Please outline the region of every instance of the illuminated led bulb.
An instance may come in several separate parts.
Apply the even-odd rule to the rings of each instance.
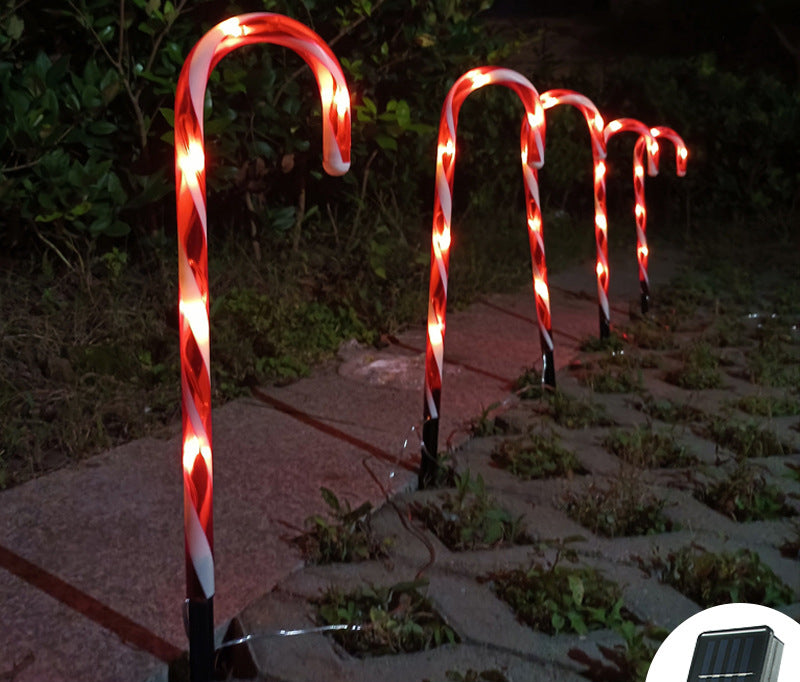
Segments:
[[[527,118],[529,125],[533,128],[538,128],[543,124],[544,120],[544,116],[543,109],[536,108],[535,112],[527,113]]]
[[[608,129],[609,129],[611,133],[615,133],[619,131],[622,127],[622,124],[618,121],[615,120],[610,123],[609,122]]]
[[[594,117],[593,122],[594,127],[598,132],[602,133],[604,126],[604,122],[602,117],[599,113]]]
[[[606,272],[606,268],[605,267],[602,263],[598,261],[596,265],[596,273],[598,277],[602,277]]]
[[[643,245],[638,248],[638,253],[640,257],[641,258],[639,259],[648,257],[649,253],[649,250],[647,246]]]
[[[686,160],[688,156],[688,151],[686,147],[680,147],[678,151],[678,153],[681,159]]]
[[[241,37],[247,34],[247,28],[240,24],[238,17],[233,17],[220,23],[218,27],[226,36],[234,38],[235,37]]]
[[[558,104],[558,100],[547,93],[540,94],[540,103],[544,109],[549,109]]]
[[[190,301],[181,300],[179,303],[179,309],[184,318],[186,319],[198,344],[202,348],[206,348],[209,340],[209,322],[205,304],[202,300],[195,299]]]
[[[545,303],[549,305],[549,292],[547,284],[540,278],[536,278],[534,281],[534,288],[535,292]]]
[[[603,161],[598,161],[595,167],[595,181],[598,182],[602,181],[605,175],[606,171],[606,166]]]
[[[191,141],[184,154],[180,156],[178,163],[181,170],[187,176],[198,175],[203,172],[205,164],[205,158],[203,145],[196,141]]]
[[[470,78],[474,89],[480,88],[490,83],[492,79],[490,75],[481,73],[476,73],[470,76]]]
[[[597,213],[595,217],[595,223],[598,229],[605,231],[607,230],[607,220],[605,215]]]
[[[440,322],[436,322],[428,324],[428,332],[430,340],[432,345],[440,347],[443,345],[443,324]]]
[[[530,230],[535,233],[539,233],[541,230],[541,218],[537,215],[532,218],[528,220],[528,225]]]
[[[347,112],[349,110],[350,104],[349,94],[347,90],[343,89],[337,89],[334,99],[334,103],[336,107],[337,112],[340,117],[343,117]]]
[[[644,169],[642,165],[637,164],[634,169],[635,176],[638,178],[643,178],[644,176]]]
[[[451,242],[451,233],[450,229],[447,225],[443,230],[441,234],[436,237],[438,246],[441,252],[446,252],[450,248]]]
[[[644,214],[645,213],[645,209],[643,205],[637,203],[635,206],[635,214],[637,218],[641,218]]]

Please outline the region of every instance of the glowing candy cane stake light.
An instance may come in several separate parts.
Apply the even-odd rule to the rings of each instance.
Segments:
[[[647,214],[645,200],[644,161],[645,148],[647,143],[647,138],[643,136],[637,140],[634,149],[634,173],[635,215],[637,235],[637,258],[639,266],[639,272],[641,299],[641,313],[647,313],[649,309],[649,285],[648,266],[649,250],[646,237]],[[688,153],[686,146],[682,138],[673,130],[667,127],[654,127],[649,130],[653,138],[666,138],[674,144],[676,153],[676,174],[680,177],[685,176]]]
[[[567,89],[555,89],[547,91],[541,95],[542,106],[547,110],[555,106],[563,104],[571,105],[579,109],[586,121],[590,135],[592,147],[594,203],[595,213],[594,221],[597,250],[598,274],[600,262],[604,263],[607,272],[606,222],[605,177],[606,139],[604,135],[604,120],[594,103],[582,94]],[[608,328],[608,316],[607,289],[601,290],[598,279],[598,291],[600,303],[600,327],[602,336],[603,330]]]
[[[595,183],[601,183],[602,187],[600,195],[599,209],[596,213],[595,222],[595,231],[597,247],[596,273],[597,277],[599,305],[600,338],[608,338],[610,334],[610,316],[608,296],[609,275],[607,235],[607,214],[605,192],[605,163],[596,169]],[[655,176],[658,172],[658,158],[659,150],[658,143],[644,124],[634,119],[623,118],[612,121],[606,125],[603,135],[607,149],[609,139],[614,135],[621,132],[634,132],[645,138],[647,151],[648,165],[648,175]]]
[[[207,223],[203,126],[203,110],[207,81],[212,70],[223,57],[236,48],[255,43],[272,43],[291,48],[305,60],[314,73],[321,94],[324,168],[332,175],[342,175],[350,166],[350,99],[345,79],[337,59],[318,35],[300,23],[278,14],[254,13],[231,18],[213,27],[193,48],[184,65],[177,84],[175,107],[175,158],[179,265],[179,298],[181,370],[182,387],[184,511],[191,680],[211,680],[214,653],[213,624],[214,569],[213,552],[211,401],[209,363],[209,316],[207,245]]]
[[[442,380],[447,290],[451,236],[452,195],[455,165],[457,121],[460,108],[467,96],[476,90],[490,84],[502,85],[511,89],[520,97],[526,110],[521,129],[521,156],[525,190],[528,230],[532,259],[533,281],[543,358],[543,380],[551,385],[555,384],[549,293],[545,261],[537,173],[544,161],[545,119],[537,91],[525,77],[512,70],[494,67],[480,67],[463,74],[451,88],[444,102],[439,129],[433,220],[431,270],[427,333],[422,457],[418,484],[423,488],[433,480],[437,467],[438,430]]]

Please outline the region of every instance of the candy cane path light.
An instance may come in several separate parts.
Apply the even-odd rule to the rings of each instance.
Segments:
[[[607,231],[607,213],[605,191],[605,164],[596,170],[595,183],[602,183],[599,206],[595,218],[595,230],[597,249],[596,268],[599,308],[600,338],[608,338],[610,334],[610,316],[608,296],[609,275]],[[648,175],[657,176],[659,147],[657,142],[646,125],[636,120],[629,118],[621,118],[608,123],[603,132],[607,150],[609,139],[620,132],[634,132],[644,137],[646,143],[648,166]],[[643,179],[643,168],[641,174]]]
[[[422,458],[419,479],[420,488],[433,481],[437,466],[438,431],[442,381],[444,342],[446,323],[446,304],[451,237],[452,197],[456,150],[456,131],[460,108],[467,96],[476,90],[490,84],[507,86],[520,97],[526,112],[521,129],[521,155],[525,192],[528,230],[532,259],[533,282],[543,359],[543,379],[553,386],[555,382],[549,294],[546,270],[537,174],[544,161],[545,119],[536,89],[524,76],[512,70],[495,67],[480,67],[463,74],[451,88],[444,102],[440,122],[437,153],[433,218],[431,271],[427,329]]]
[[[645,199],[644,158],[647,141],[647,136],[639,136],[634,148],[634,171],[635,215],[637,238],[637,257],[639,268],[641,307],[642,313],[648,313],[650,300],[648,266],[649,252],[646,236],[647,213]],[[675,146],[676,158],[676,172],[679,177],[685,176],[688,155],[688,151],[682,138],[671,128],[661,126],[649,129],[652,137],[668,139]],[[657,154],[656,163],[659,163]]]
[[[233,17],[217,25],[202,37],[192,50],[183,66],[177,85],[175,105],[175,159],[179,272],[179,310],[183,431],[182,450],[187,587],[190,651],[190,674],[192,680],[210,680],[213,667],[213,617],[214,573],[212,505],[213,479],[209,337],[209,315],[205,157],[203,134],[203,108],[209,75],[218,62],[233,49],[255,43],[272,43],[293,49],[307,62],[316,77],[321,99],[324,167],[332,175],[342,175],[350,166],[350,99],[344,75],[333,53],[316,33],[292,19],[277,14],[255,13]]]
[[[541,103],[546,110],[558,105],[567,104],[578,108],[585,118],[590,134],[592,146],[594,204],[594,227],[597,249],[597,274],[599,283],[600,273],[608,272],[607,248],[606,244],[607,234],[605,187],[605,175],[606,169],[605,160],[607,153],[604,120],[594,103],[582,94],[567,89],[555,89],[547,91],[541,95]],[[600,327],[601,337],[608,328],[608,308],[607,289],[598,286]]]

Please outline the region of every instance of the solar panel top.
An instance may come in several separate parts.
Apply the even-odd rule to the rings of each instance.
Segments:
[[[783,643],[776,638],[771,628],[764,626],[706,632],[698,636],[687,682],[777,682]]]

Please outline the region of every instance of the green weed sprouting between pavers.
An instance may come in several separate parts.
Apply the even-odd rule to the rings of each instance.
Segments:
[[[681,354],[681,358],[684,364],[681,368],[667,372],[665,376],[666,381],[687,390],[702,390],[720,388],[722,384],[722,375],[719,369],[720,360],[713,352],[710,346],[703,342],[696,342],[685,349]]]
[[[668,532],[674,529],[672,521],[663,514],[667,502],[659,498],[649,490],[635,474],[628,472],[617,477],[609,485],[602,487],[593,482],[579,490],[566,492],[562,499],[563,508],[567,515],[595,534],[610,538],[627,536],[646,535]]]
[[[757,422],[736,423],[724,417],[715,416],[708,419],[697,429],[703,436],[711,439],[720,447],[730,450],[737,458],[754,458],[788,454],[793,450],[792,446],[780,440],[774,432],[763,428]]]
[[[668,399],[657,399],[648,394],[634,401],[634,406],[649,417],[654,419],[672,424],[684,423],[701,420],[704,414],[700,409],[691,406],[688,402],[682,401],[675,401]]]
[[[775,519],[796,515],[796,511],[786,504],[786,495],[776,486],[769,484],[762,469],[742,459],[725,478],[715,482],[699,486],[695,491],[696,498],[717,511],[739,522]]]
[[[531,542],[521,517],[515,518],[506,510],[498,506],[487,492],[483,478],[479,475],[473,478],[468,470],[455,477],[455,491],[442,493],[439,502],[415,503],[411,505],[411,512],[452,551],[472,550],[504,545],[525,544]]]
[[[579,429],[598,426],[613,426],[615,422],[607,414],[603,405],[589,400],[577,399],[559,390],[555,390],[547,395],[544,412],[550,415],[558,425],[571,429]]]
[[[361,627],[357,630],[346,630],[334,632],[331,636],[353,656],[363,657],[422,651],[446,644],[460,641],[454,630],[448,626],[429,601],[420,591],[427,586],[427,581],[422,580],[408,583],[401,583],[388,587],[362,587],[350,593],[331,587],[313,601],[317,610],[317,620],[320,625],[336,625],[341,624]]]
[[[794,416],[800,414],[800,399],[789,395],[777,396],[759,394],[744,396],[729,403],[729,405],[746,413],[751,415],[769,418],[775,418],[789,416]]]
[[[728,603],[741,602],[755,603],[773,607],[791,603],[794,598],[793,590],[781,581],[768,566],[762,563],[758,555],[751,550],[741,549],[733,553],[711,553],[700,547],[693,546],[682,548],[663,557],[655,556],[648,568],[657,575],[660,581],[671,586],[704,608]]]
[[[491,459],[494,464],[524,480],[578,475],[586,473],[575,454],[561,446],[559,437],[553,432],[532,432],[521,438],[507,439],[498,444],[491,454]]]
[[[585,634],[591,630],[619,627],[628,617],[625,611],[620,589],[617,584],[608,580],[594,567],[567,567],[556,563],[548,567],[535,562],[529,567],[493,572],[485,577],[496,595],[508,604],[520,620],[535,630],[549,634],[570,633]]]
[[[626,429],[614,429],[603,439],[603,446],[610,452],[630,464],[638,467],[653,468],[667,467],[676,468],[694,465],[698,460],[668,432],[654,430],[650,424]]]
[[[641,359],[620,351],[590,362],[578,374],[578,378],[581,384],[599,393],[626,393],[639,392],[643,390],[642,364]]]
[[[569,650],[568,656],[572,659],[588,668],[581,672],[582,676],[594,682],[645,682],[646,676],[659,645],[669,633],[663,629],[648,625],[640,626],[630,621],[625,621],[615,630],[622,636],[624,643],[609,647],[597,644],[597,647],[604,660],[594,658],[581,649],[575,648]]]
[[[676,345],[674,335],[668,327],[648,318],[643,318],[631,324],[620,327],[618,332],[624,341],[642,350],[672,350]]]
[[[374,534],[371,524],[372,505],[367,502],[352,510],[348,501],[341,502],[329,488],[321,487],[321,494],[329,509],[333,522],[318,514],[309,517],[306,521],[309,531],[293,540],[299,546],[306,560],[314,564],[326,564],[338,562],[353,562],[387,557],[391,540],[378,541]]]

